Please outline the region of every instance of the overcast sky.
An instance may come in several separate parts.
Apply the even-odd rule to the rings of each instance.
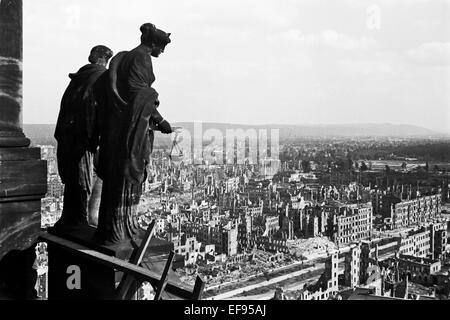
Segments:
[[[24,123],[56,123],[60,100],[68,81],[68,73],[76,71],[86,63],[90,49],[97,44],[107,45],[115,52],[132,49],[139,44],[139,25],[149,21],[172,35],[172,42],[161,57],[153,60],[156,79],[154,86],[160,95],[161,113],[170,121],[196,121],[253,124],[392,123],[413,124],[443,132],[450,132],[450,0],[186,0],[182,1],[116,0],[24,0]]]

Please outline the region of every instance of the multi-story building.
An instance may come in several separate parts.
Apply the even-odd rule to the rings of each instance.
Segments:
[[[207,264],[215,261],[215,245],[212,244],[208,245],[203,244],[197,241],[196,237],[187,237],[185,233],[180,236],[172,236],[168,239],[174,244],[174,252],[179,255],[183,256],[185,265],[192,265],[203,262]]]
[[[382,214],[387,224],[391,229],[395,229],[415,225],[419,225],[425,223],[439,214],[441,210],[441,193],[420,197],[413,199],[404,200],[392,195],[387,195],[383,197],[382,208]]]
[[[440,260],[436,260],[427,258],[422,258],[414,256],[405,255],[401,255],[398,257],[391,258],[386,261],[388,264],[393,262],[398,263],[399,270],[407,276],[409,280],[425,285],[433,285],[433,276],[441,270],[442,264]]]
[[[245,207],[245,209],[246,213],[254,217],[257,216],[261,216],[263,213],[263,206],[262,204],[258,206]]]
[[[156,223],[155,225],[156,229],[156,233],[163,233],[165,231],[166,223],[166,219],[162,218],[158,218],[157,220],[156,218]]]
[[[397,252],[401,255],[413,256],[421,258],[428,258],[435,259],[442,258],[445,254],[447,246],[447,241],[446,236],[448,231],[446,223],[431,223],[431,224],[402,233],[397,236],[377,240],[371,244],[370,254],[367,256],[381,260],[393,256]]]
[[[373,214],[376,215],[381,214],[382,210],[382,204],[384,193],[382,190],[376,189],[370,191],[370,201],[372,202],[373,210]]]
[[[431,237],[433,252],[432,251],[433,257],[433,258],[437,259],[442,258],[445,254],[447,250],[448,242],[447,236],[449,231],[445,228],[440,227],[442,228],[436,229],[432,228],[431,233]]]
[[[57,198],[57,199],[61,198],[64,194],[64,185],[58,175],[52,175],[48,177],[47,182],[47,197]]]
[[[416,257],[424,257],[428,256],[431,252],[431,233],[430,228],[425,227],[409,232],[407,235],[403,236],[399,239],[399,253],[403,255],[415,256]]]
[[[303,237],[308,238],[316,237],[321,236],[326,233],[327,223],[327,215],[322,207],[307,206],[302,209],[298,210],[300,211],[299,215],[298,213],[293,215],[294,230],[300,226],[300,230]],[[301,221],[298,220],[301,219]]]
[[[289,253],[289,249],[287,245],[287,241],[282,239],[275,239],[271,237],[263,236],[261,236],[256,239],[256,243],[258,247],[259,248],[263,249],[266,251],[272,252],[276,252]]]
[[[238,225],[232,221],[225,225],[220,224],[216,226],[212,226],[208,224],[200,223],[196,223],[190,222],[186,223],[182,226],[182,230],[190,237],[194,237],[200,242],[206,244],[215,244],[216,252],[220,254],[225,254],[228,256],[232,256],[237,254],[238,244]]]
[[[372,233],[373,214],[371,202],[361,204],[353,204],[342,207],[336,213],[332,213],[329,217],[329,222],[328,231],[331,239],[338,245],[346,244],[359,241],[371,237]]]
[[[241,246],[242,249],[246,248],[250,248],[254,243],[253,239],[254,223],[254,216],[251,214],[245,214],[245,213],[241,215],[241,221],[239,225],[238,226],[238,241]]]
[[[238,191],[239,187],[240,179],[240,177],[235,177],[233,178],[229,178],[225,183],[225,192],[233,192]]]
[[[264,217],[265,219],[265,230],[264,235],[267,236],[271,236],[275,234],[280,228],[279,217],[278,215],[273,215],[269,216],[269,215]]]
[[[267,188],[262,188],[248,185],[245,189],[243,194],[240,194],[245,197],[245,196],[253,203],[260,203],[260,201],[263,201],[265,206],[268,204],[271,199],[271,190]]]
[[[361,248],[358,244],[351,247],[349,252],[345,256],[345,264],[344,277],[346,286],[353,288],[360,284],[360,266],[361,268],[360,262]]]
[[[311,238],[319,236],[319,217],[318,217],[314,215],[305,215],[303,219],[302,225],[303,227],[303,234],[305,238]]]
[[[292,209],[294,210],[290,210],[290,214],[289,217],[293,223],[293,230],[296,235],[301,235],[303,228],[303,210],[299,209]]]
[[[195,237],[187,237],[184,233],[183,235],[175,237],[173,237],[170,239],[173,244],[174,242],[174,252],[181,255],[185,255],[187,253],[195,252],[199,252],[201,244],[201,243],[197,241]]]
[[[237,239],[238,235],[238,231],[237,226],[226,226],[221,229],[222,239],[222,248],[219,248],[218,253],[225,253],[226,255],[230,257],[236,255],[238,251],[238,243]]]
[[[46,146],[39,146],[41,150],[41,159],[47,161],[47,169],[48,175],[58,175],[57,160],[56,148],[53,146],[48,145]]]
[[[205,224],[198,223],[192,222],[184,222],[186,223],[182,224],[181,230],[184,232],[189,236],[194,236],[199,242],[206,243],[211,243],[210,228],[211,228],[209,225]]]

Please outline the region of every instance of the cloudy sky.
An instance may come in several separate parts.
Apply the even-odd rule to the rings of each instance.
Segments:
[[[199,121],[252,124],[397,123],[417,125],[443,132],[450,132],[450,0],[185,0],[181,1],[117,0],[24,0],[24,123],[55,123],[61,97],[68,82],[68,74],[85,64],[91,47],[98,44],[107,45],[116,52],[133,49],[139,42],[139,26],[147,21],[172,34],[172,42],[161,57],[153,61],[156,79],[154,86],[160,95],[162,113],[171,121]]]

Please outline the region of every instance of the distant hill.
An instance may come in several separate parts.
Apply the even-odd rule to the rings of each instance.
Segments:
[[[280,129],[280,140],[304,138],[305,137],[393,137],[411,137],[415,138],[430,137],[443,137],[443,134],[421,127],[410,125],[378,124],[328,124],[306,125],[279,125],[275,124],[263,125],[244,125],[234,124],[212,123],[203,123],[203,131],[213,128],[223,131],[227,129],[236,129],[240,128],[245,130],[250,128],[263,129],[267,129],[276,128]],[[193,123],[177,123],[176,125],[191,131],[193,130]]]
[[[55,125],[51,124],[23,124],[23,130],[25,134],[31,141],[32,145],[52,145],[56,146],[56,141],[54,138]]]
[[[329,138],[336,137],[390,137],[409,138],[446,137],[445,135],[425,128],[411,125],[377,124],[342,124],[320,125],[247,125],[216,123],[202,123],[203,132],[212,128],[217,129],[225,133],[228,128],[233,130],[240,129],[246,130],[251,128],[256,129],[268,129],[275,128],[280,129],[280,141],[292,140],[306,138],[312,138],[325,137]],[[24,124],[24,131],[27,137],[31,139],[33,145],[56,145],[56,141],[53,137],[55,125],[51,124]],[[155,146],[165,146],[169,144],[169,137],[157,133],[155,141]],[[181,127],[192,132],[195,125],[191,122],[183,122],[181,123],[174,123],[173,126]]]

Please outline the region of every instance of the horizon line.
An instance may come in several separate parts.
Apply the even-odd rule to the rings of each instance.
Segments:
[[[426,127],[420,125],[404,123],[380,122],[364,122],[358,123],[354,122],[342,123],[287,123],[283,124],[279,123],[262,123],[254,124],[234,122],[207,121],[204,122],[196,120],[186,120],[182,121],[173,121],[174,124],[179,123],[201,123],[210,124],[231,125],[254,126],[310,126],[344,126],[367,125],[373,125],[404,126],[415,127],[428,130],[438,134],[450,135],[450,132],[439,131]],[[56,125],[56,123],[25,123],[24,121],[23,125]]]

